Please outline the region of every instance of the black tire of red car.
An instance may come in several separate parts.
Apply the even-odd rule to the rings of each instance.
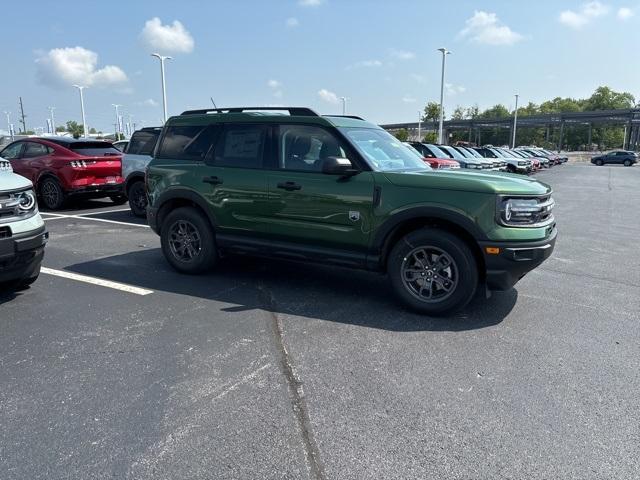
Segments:
[[[66,200],[64,192],[59,182],[54,177],[46,177],[39,182],[39,192],[42,203],[48,210],[60,210],[64,205]]]
[[[454,312],[464,307],[474,297],[479,281],[478,267],[472,251],[466,243],[451,233],[437,228],[423,228],[410,233],[398,241],[391,250],[387,262],[387,272],[393,289],[398,298],[412,309],[423,314],[438,316]]]
[[[130,207],[133,214],[138,217],[146,217],[147,199],[145,189],[143,181],[137,181],[129,186],[127,194],[129,202]]]
[[[213,268],[219,259],[213,230],[208,220],[200,211],[190,207],[181,207],[170,212],[162,222],[161,233],[161,245],[164,256],[173,268],[182,273],[197,274],[205,272]]]
[[[600,159],[596,159],[595,163],[597,166],[601,166],[603,165],[603,161]]]
[[[632,164],[631,160],[628,160],[628,159],[624,161],[624,166],[630,167]]]
[[[127,198],[123,195],[115,195],[109,197],[111,201],[117,205],[121,205],[127,202]]]

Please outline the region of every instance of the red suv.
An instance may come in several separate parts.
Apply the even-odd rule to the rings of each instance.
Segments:
[[[79,196],[95,198],[108,197],[117,203],[124,203],[126,199],[123,194],[123,180],[121,170],[121,152],[112,146],[110,142],[85,139],[76,139],[68,137],[45,137],[43,138],[29,138],[13,142],[0,152],[0,156],[10,161],[14,171],[32,181],[43,205],[52,210],[60,209],[68,197]]]

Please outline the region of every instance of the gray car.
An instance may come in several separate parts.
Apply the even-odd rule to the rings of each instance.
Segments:
[[[125,180],[125,192],[129,201],[130,208],[134,215],[141,217],[146,216],[147,198],[144,183],[144,174],[146,167],[151,160],[153,152],[162,128],[160,127],[146,127],[133,133],[122,158],[122,175]]]

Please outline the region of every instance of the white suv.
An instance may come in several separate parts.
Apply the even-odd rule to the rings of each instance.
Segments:
[[[0,157],[0,284],[4,285],[8,284],[21,288],[31,284],[38,278],[48,236],[44,223],[39,213],[35,194],[32,183],[27,179],[14,173],[9,161]]]

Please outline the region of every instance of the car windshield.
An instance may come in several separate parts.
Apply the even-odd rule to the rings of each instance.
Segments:
[[[464,148],[460,147],[454,147],[454,150],[458,151],[464,158],[473,158],[473,156],[467,151]]]
[[[524,158],[524,155],[520,152],[513,150],[507,150],[507,154],[508,152],[512,157],[519,158]]]
[[[432,152],[432,153],[436,158],[445,159],[451,158],[450,157],[450,156],[434,145],[429,144],[425,146]]]
[[[465,160],[465,157],[459,152],[455,149],[451,147],[445,146],[440,146],[441,149],[446,152],[450,153],[449,157],[450,156],[457,160]]]
[[[472,148],[466,148],[467,152],[469,152],[472,157],[480,159],[484,157],[478,152]]]
[[[422,160],[422,156],[415,153],[404,145],[389,133],[381,129],[363,128],[341,127],[339,129],[350,141],[355,147],[367,160],[370,165],[377,171],[429,170],[431,170],[430,166]]]

